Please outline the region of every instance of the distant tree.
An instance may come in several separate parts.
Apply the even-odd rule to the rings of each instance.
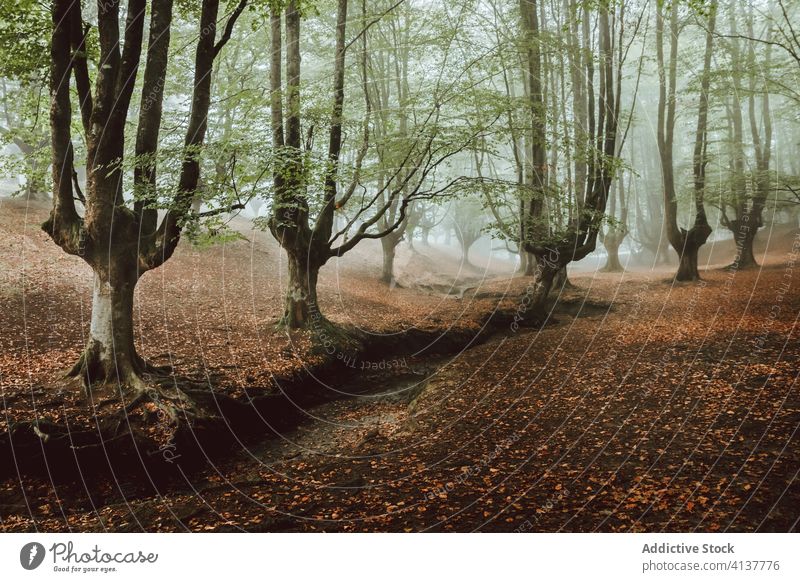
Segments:
[[[47,190],[48,186],[47,172],[49,159],[49,140],[46,117],[46,93],[39,88],[43,80],[34,78],[21,78],[13,81],[3,78],[0,87],[2,94],[2,115],[0,119],[0,144],[4,142],[16,146],[20,153],[20,160],[12,159],[0,166],[8,174],[23,174],[26,183],[20,191],[29,199],[38,199],[45,200],[49,198]]]
[[[628,234],[628,206],[629,202],[625,185],[625,172],[621,169],[616,178],[616,187],[611,189],[608,213],[611,219],[605,231],[601,233],[600,237],[607,254],[607,262],[601,270],[605,272],[620,272],[624,270],[619,258],[619,249],[623,241]],[[620,205],[617,211],[617,201]],[[620,213],[617,219],[617,212]],[[631,188],[629,183],[628,190]]]
[[[469,257],[469,252],[473,245],[481,238],[486,221],[483,208],[479,200],[468,198],[456,202],[451,206],[450,225],[459,242],[462,255],[462,264],[475,268]]]
[[[753,26],[754,17],[752,9],[734,1],[728,6],[729,34],[723,36],[729,57],[730,77],[730,87],[726,113],[730,153],[728,186],[720,190],[719,200],[720,222],[732,233],[736,247],[736,256],[730,268],[743,269],[757,265],[753,248],[756,235],[763,224],[763,212],[773,185],[770,172],[773,133],[769,78],[760,71],[770,69],[772,42],[759,42],[754,35]],[[753,171],[748,170],[749,161],[745,145],[745,120],[742,110],[746,102],[753,156]],[[757,64],[755,47],[759,43],[765,47],[764,61]],[[744,37],[738,33],[739,17],[744,17],[748,34]],[[747,40],[746,54],[742,54],[741,39]]]

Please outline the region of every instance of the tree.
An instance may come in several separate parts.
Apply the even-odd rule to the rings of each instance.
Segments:
[[[520,0],[520,7],[525,53],[525,75],[527,84],[531,125],[528,140],[530,167],[527,180],[529,193],[524,198],[522,247],[536,257],[536,284],[530,292],[529,309],[535,317],[541,317],[544,304],[557,274],[572,261],[581,259],[595,249],[617,165],[616,155],[625,137],[618,136],[620,107],[621,75],[614,74],[623,64],[628,51],[614,51],[614,43],[621,43],[625,18],[625,4],[598,3],[596,21],[598,36],[598,69],[599,83],[595,84],[593,60],[587,59],[587,96],[589,129],[587,133],[587,178],[585,198],[564,227],[558,227],[559,220],[549,220],[545,210],[564,212],[560,205],[547,205],[546,119],[541,52],[542,41],[537,0]],[[588,33],[584,37],[584,49],[589,50]],[[634,35],[644,13],[637,20]],[[615,11],[611,19],[610,9]]]
[[[619,249],[628,232],[628,199],[625,188],[624,171],[620,170],[616,180],[616,187],[612,189],[610,198],[609,213],[611,220],[605,232],[601,234],[601,240],[607,252],[607,262],[601,271],[610,272],[620,272],[625,270],[619,260]],[[619,200],[620,212],[619,218],[616,220],[616,204]]]
[[[393,10],[374,27],[379,32],[380,44],[365,54],[363,76],[365,80],[366,104],[371,109],[373,103],[377,105],[373,126],[377,167],[377,189],[384,190],[390,168],[395,168],[404,163],[403,152],[407,145],[409,120],[407,110],[410,97],[409,70],[411,39],[411,12],[408,3],[404,2],[397,9]],[[392,231],[391,227],[400,216],[402,199],[408,195],[406,191],[390,202],[377,224],[378,229],[388,234],[380,238],[382,252],[382,270],[380,280],[389,285],[395,285],[394,264],[397,247],[406,234],[411,210],[406,215],[404,220]],[[402,183],[408,170],[404,169],[393,177],[396,183]],[[386,205],[386,192],[381,195],[380,205]]]
[[[364,186],[363,163],[369,148],[371,113],[369,89],[361,91],[366,102],[363,131],[349,180],[340,188],[345,177],[340,170],[345,100],[345,58],[351,43],[346,42],[348,0],[337,0],[333,79],[330,97],[332,102],[326,153],[320,162],[309,148],[304,149],[301,137],[302,102],[300,88],[300,34],[301,14],[297,0],[289,0],[284,6],[273,2],[270,15],[271,41],[271,129],[274,153],[270,231],[286,252],[288,261],[288,285],[281,324],[292,329],[331,327],[319,308],[316,288],[320,268],[333,257],[340,257],[365,239],[381,239],[401,227],[412,202],[441,196],[463,181],[463,177],[436,179],[436,170],[475,139],[474,135],[455,128],[441,126],[444,106],[455,97],[454,84],[444,78],[444,64],[431,89],[432,103],[421,113],[400,158],[402,162],[378,180],[378,187],[370,191]],[[363,30],[354,36],[362,42],[362,63],[367,54],[367,28],[381,19],[385,12],[368,21],[366,17],[366,4],[362,2]],[[336,232],[334,228],[336,210],[348,211],[348,223]],[[285,86],[281,74],[281,60],[284,42],[283,21],[285,15],[286,77]],[[386,220],[387,213],[396,204],[397,210],[392,222]],[[445,63],[448,54],[446,42],[442,56]],[[321,169],[315,177],[315,167]]]
[[[721,223],[732,232],[736,248],[736,257],[730,268],[742,269],[758,265],[753,250],[754,241],[758,231],[763,225],[763,212],[771,186],[770,171],[772,140],[772,127],[769,83],[764,77],[759,82],[755,54],[755,45],[758,41],[754,38],[752,6],[747,16],[748,38],[747,58],[742,59],[735,12],[732,4],[729,15],[732,40],[728,44],[731,60],[733,87],[728,113],[731,142],[731,192],[729,196],[722,196],[720,203]],[[740,95],[747,93],[748,116],[756,170],[748,177],[745,170],[747,161],[744,146],[744,124]],[[772,43],[766,42],[765,64],[769,67]],[[746,91],[742,85],[740,72],[743,67],[746,71],[748,83]],[[756,101],[757,96],[759,101],[758,107]]]
[[[656,15],[656,45],[659,80],[659,98],[657,138],[662,170],[665,216],[665,226],[668,240],[679,256],[679,264],[675,281],[691,281],[700,279],[697,265],[699,248],[704,244],[712,232],[707,220],[703,198],[705,179],[709,78],[713,44],[713,29],[715,21],[716,5],[712,3],[709,18],[709,31],[706,36],[706,41],[694,155],[694,188],[695,216],[693,226],[688,230],[680,228],[678,224],[678,205],[675,182],[673,156],[676,101],[677,66],[679,29],[678,2],[672,2],[670,6],[669,33],[669,57],[668,70],[664,55],[664,14],[667,4],[660,1]]]
[[[518,273],[524,276],[530,276],[534,274],[535,260],[519,246],[520,223],[519,202],[514,196],[515,192],[509,193],[502,181],[492,161],[492,157],[487,156],[485,141],[482,147],[474,152],[474,162],[475,172],[479,181],[484,207],[489,210],[493,220],[485,226],[492,232],[493,238],[500,238],[505,244],[505,248],[508,252],[517,254],[520,261]],[[516,187],[521,189],[524,185],[522,175],[522,170],[518,169]],[[483,168],[485,163],[489,166],[490,174],[489,180],[484,174]]]
[[[142,55],[147,3],[143,0],[128,0],[124,36],[120,37],[120,0],[109,0],[98,5],[97,24],[99,55],[93,92],[86,43],[90,28],[83,20],[81,3],[74,0],[53,0],[50,69],[53,208],[43,228],[65,252],[81,257],[94,271],[91,325],[87,345],[70,374],[81,377],[87,390],[98,384],[109,382],[141,392],[149,390],[144,378],[147,373],[161,372],[136,353],[132,313],[135,286],[144,273],[160,266],[173,255],[186,222],[200,218],[191,212],[192,199],[197,193],[200,176],[200,160],[211,97],[211,76],[215,59],[231,35],[233,25],[245,7],[245,0],[238,4],[217,41],[218,0],[202,0],[195,57],[194,83],[177,188],[159,225],[158,210],[164,197],[156,178],[159,135],[163,110],[164,82],[169,62],[169,41],[173,18],[173,0],[153,0],[135,139],[133,176],[126,171],[126,130]],[[85,195],[76,179],[72,129],[73,117],[70,78],[74,79],[85,143],[87,178]],[[125,182],[132,179],[133,196],[125,194]],[[81,216],[76,201],[85,209]]]
[[[457,202],[452,207],[450,221],[451,227],[455,233],[460,245],[462,256],[462,264],[472,268],[476,268],[469,258],[469,252],[471,248],[482,236],[485,223],[482,205],[476,199],[468,198]]]
[[[467,71],[472,87],[470,91],[471,99],[476,118],[483,116],[496,118],[493,132],[476,142],[472,152],[472,173],[477,179],[478,192],[486,209],[490,212],[492,220],[487,226],[493,237],[502,240],[506,250],[519,256],[519,273],[528,277],[534,273],[535,259],[520,246],[519,242],[523,235],[521,217],[524,212],[524,203],[520,194],[526,187],[525,131],[527,123],[527,98],[518,96],[519,92],[526,93],[525,88],[518,88],[517,76],[521,56],[517,33],[518,17],[514,20],[504,16],[505,11],[501,1],[493,0],[490,3],[491,17],[486,16],[489,30],[481,29],[477,35],[461,37],[459,45],[464,59],[469,59],[471,47],[483,42],[483,35],[488,34],[496,45],[491,58],[483,58]],[[497,165],[512,164],[514,179],[507,179]]]

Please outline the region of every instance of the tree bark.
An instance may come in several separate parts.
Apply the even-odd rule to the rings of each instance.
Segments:
[[[623,237],[618,236],[615,230],[606,234],[604,238],[603,243],[607,253],[607,261],[605,265],[601,270],[604,272],[620,272],[625,271],[619,259],[619,249],[621,245]]]
[[[547,314],[545,310],[545,305],[548,297],[551,291],[554,287],[554,283],[558,274],[561,270],[557,265],[553,265],[543,261],[536,269],[533,285],[529,286],[522,300],[515,316],[515,320],[523,320],[536,325],[542,324],[547,318]]]
[[[325,320],[318,306],[317,295],[317,286],[319,271],[322,265],[307,253],[287,251],[288,263],[288,285],[285,300],[284,313],[280,323],[291,329],[300,329],[312,327],[317,323],[322,324]]]
[[[394,264],[397,246],[403,236],[395,236],[395,232],[380,239],[381,241],[383,262],[382,267],[381,281],[389,285],[395,284],[394,271]]]
[[[541,238],[544,234],[541,220],[545,207],[547,177],[546,142],[546,112],[541,59],[541,44],[538,16],[538,0],[520,0],[520,9],[525,47],[525,57],[524,78],[527,90],[527,99],[531,125],[526,136],[528,141],[528,174],[526,179],[531,191],[530,200],[520,201],[520,241],[523,245],[532,240]]]
[[[554,277],[552,286],[551,291],[557,289],[570,288],[574,286],[571,283],[568,278],[567,267],[565,266],[558,270]]]
[[[545,228],[521,238],[524,248],[537,256],[537,283],[533,298],[533,311],[542,312],[555,276],[566,267],[569,262],[582,259],[595,249],[607,203],[614,172],[613,160],[617,157],[619,106],[619,100],[614,97],[620,92],[621,76],[614,77],[615,58],[611,32],[608,5],[601,2],[597,21],[600,70],[600,81],[597,96],[597,118],[595,123],[594,104],[594,85],[591,72],[591,58],[587,59],[588,78],[587,93],[589,100],[589,133],[594,141],[597,154],[590,158],[588,172],[592,186],[587,188],[585,204],[575,217],[575,221],[556,244],[545,242],[549,234]],[[536,6],[532,0],[522,0],[523,29],[526,33],[526,40],[538,41],[538,27],[534,10],[525,10]],[[539,133],[544,127],[544,118],[535,123],[536,130],[532,132],[534,145],[532,158],[536,167],[536,160],[541,155],[535,142],[543,142],[545,138]],[[528,82],[539,72],[537,51],[528,50]],[[535,180],[544,177],[545,166],[540,173],[534,172],[531,182],[534,198],[538,189]],[[540,83],[531,86],[529,93],[535,101],[541,87]],[[542,209],[534,207],[528,216],[540,219],[543,215]],[[615,14],[613,20],[615,24],[624,19],[624,10],[620,6],[620,12]],[[617,67],[621,67],[624,60],[623,55],[617,54]],[[535,116],[536,106],[531,112]]]
[[[754,241],[758,226],[756,224],[750,225],[749,221],[751,213],[744,214],[743,220],[733,220],[731,225],[734,237],[736,252],[734,263],[730,266],[734,269],[743,269],[758,266],[753,249]]]
[[[763,210],[770,191],[770,178],[769,173],[772,145],[772,123],[771,119],[769,90],[766,84],[760,89],[761,97],[760,112],[756,111],[756,96],[759,92],[756,82],[756,66],[754,41],[750,39],[748,47],[747,68],[749,73],[748,100],[748,112],[756,167],[756,171],[752,181],[753,193],[748,204],[743,195],[736,208],[736,218],[729,225],[733,233],[737,251],[735,260],[731,267],[735,269],[740,269],[758,266],[753,250],[754,240],[759,228],[763,226]],[[754,39],[753,20],[753,9],[750,5],[748,17],[748,36]],[[769,69],[771,44],[766,48],[765,65]],[[759,113],[761,124],[759,128]]]
[[[95,385],[112,384],[142,389],[141,375],[151,370],[135,351],[133,317],[134,292],[137,280],[135,268],[123,268],[115,264],[111,270],[95,270],[91,321],[88,341],[83,353],[69,375],[81,378],[85,388],[89,393]]]
[[[535,273],[537,264],[535,255],[524,250],[521,248],[519,253],[520,261],[519,273],[523,276],[533,276]]]
[[[732,193],[734,199],[730,202],[736,217],[728,221],[723,209],[723,221],[732,233],[736,247],[736,257],[730,267],[735,270],[755,266],[756,262],[752,249],[753,240],[760,225],[754,218],[753,209],[748,209],[747,180],[745,174],[746,157],[744,152],[743,121],[740,96],[743,92],[740,73],[737,69],[732,76],[733,91],[731,93],[731,106],[728,110],[729,118],[729,130],[731,134],[732,150],[731,168],[733,176]],[[735,66],[742,63],[738,37],[728,43],[732,61]],[[738,36],[736,21],[736,7],[732,2],[729,13],[731,35]],[[760,158],[758,144],[754,143],[757,168]],[[754,142],[760,138],[754,132]],[[752,117],[753,109],[749,108]]]
[[[679,265],[675,276],[675,280],[680,281],[695,281],[700,279],[698,268],[698,253],[701,245],[694,243],[687,237],[686,242],[682,250],[679,254]]]
[[[280,74],[282,35],[279,7],[273,6],[271,10],[271,124],[275,146],[283,148],[286,160],[274,171],[274,200],[270,225],[271,233],[288,254],[288,286],[281,325],[293,329],[315,327],[321,324],[330,325],[321,314],[317,301],[317,285],[319,269],[333,255],[330,238],[332,231],[336,201],[339,157],[342,137],[342,111],[344,100],[345,37],[347,12],[347,0],[339,0],[336,33],[336,59],[333,90],[334,100],[329,140],[328,167],[324,179],[324,205],[314,227],[310,225],[308,200],[306,196],[307,179],[304,175],[304,163],[301,138],[301,99],[300,90],[301,68],[300,36],[301,16],[300,1],[291,0],[285,5],[286,39],[286,76],[285,103],[281,103],[281,78]]]
[[[616,181],[617,187],[611,191],[610,199],[609,214],[612,218],[616,218],[616,203],[619,199],[620,211],[620,216],[619,223],[611,224],[602,239],[602,242],[607,253],[607,261],[605,265],[601,270],[604,272],[622,272],[624,269],[619,260],[619,249],[627,234],[627,201],[625,192],[623,174],[619,173]]]

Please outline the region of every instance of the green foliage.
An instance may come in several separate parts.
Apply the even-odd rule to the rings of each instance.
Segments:
[[[0,78],[20,79],[45,78],[49,64],[49,34],[52,27],[48,3],[32,0],[3,0],[0,4],[0,52],[3,56],[0,60]]]
[[[247,238],[239,232],[230,228],[227,220],[220,216],[205,218],[201,219],[191,216],[184,224],[184,236],[192,243],[195,248],[202,249],[210,247],[215,245],[232,243],[241,240],[247,240]]]
[[[274,10],[279,12],[285,10],[290,0],[250,0],[249,5],[251,10],[264,16],[268,15],[270,11]],[[320,15],[320,6],[323,2],[319,0],[296,0],[297,9],[301,17],[305,18]]]
[[[0,157],[0,175],[14,176],[19,175],[23,176],[26,183],[17,193],[27,193],[35,195],[41,195],[49,191],[50,178],[48,168],[50,161],[47,108],[48,104],[48,95],[44,87],[28,80],[12,80],[2,79],[0,83],[0,87],[4,119],[0,119],[0,146],[14,145],[19,150],[18,154]]]

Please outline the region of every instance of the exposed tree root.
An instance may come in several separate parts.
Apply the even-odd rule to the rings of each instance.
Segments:
[[[314,322],[305,329],[312,334],[312,340],[314,344],[313,352],[329,356],[334,357],[338,354],[350,354],[358,351],[363,347],[361,341],[360,335],[358,332],[336,324],[321,315]]]
[[[145,391],[149,381],[170,376],[174,372],[170,366],[156,366],[148,362],[134,352],[130,355],[120,354],[118,358],[103,357],[101,348],[96,345],[90,345],[83,352],[71,369],[66,372],[65,377],[80,378],[86,395],[103,386],[115,386],[123,389],[130,388],[136,391]]]

